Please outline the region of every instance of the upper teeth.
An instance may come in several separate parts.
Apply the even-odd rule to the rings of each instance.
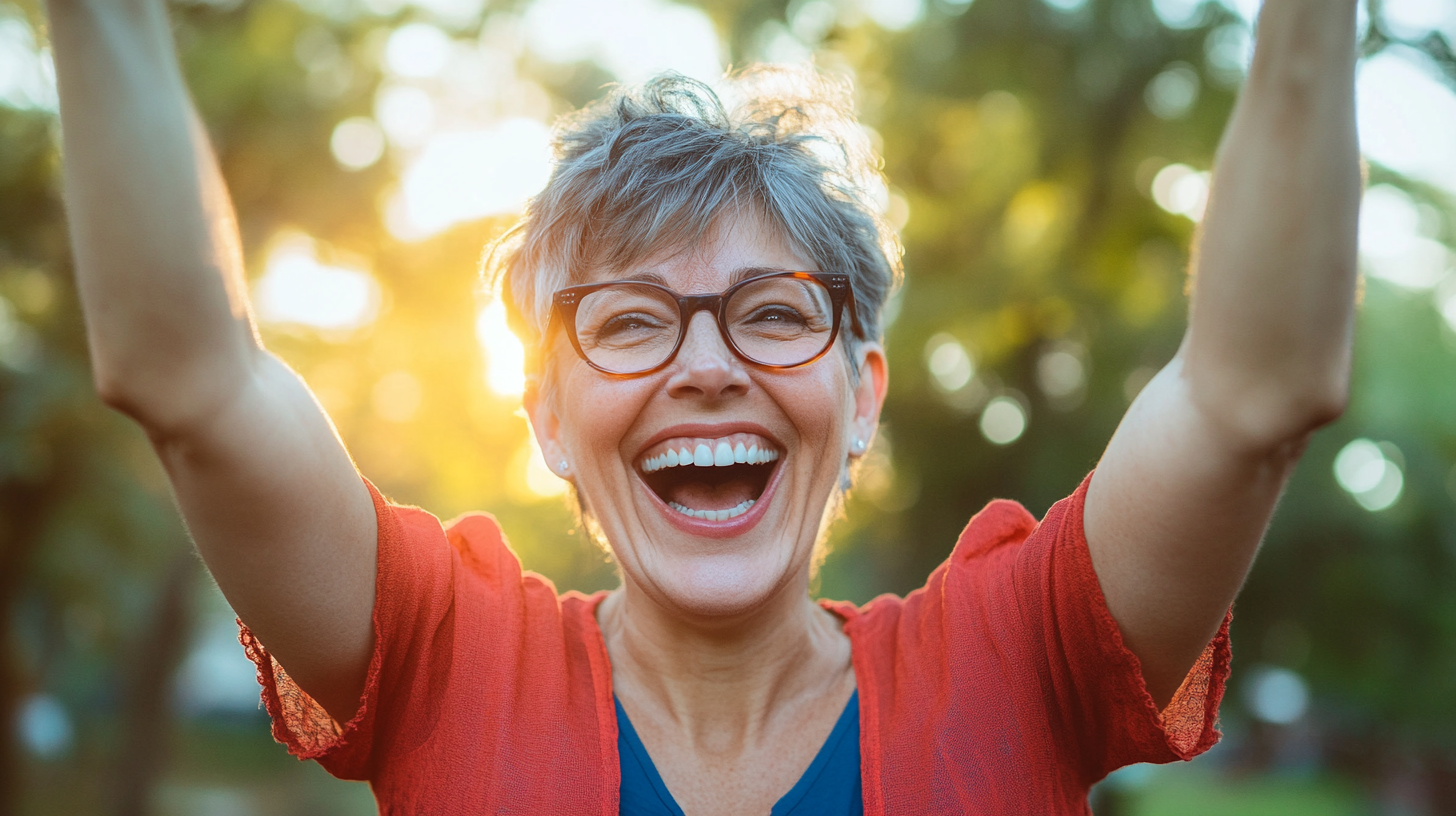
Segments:
[[[643,460],[642,471],[649,473],[666,468],[688,465],[703,467],[720,467],[738,464],[761,464],[775,461],[779,456],[779,451],[767,448],[760,449],[757,443],[750,443],[746,446],[743,440],[700,440],[694,443],[674,443],[663,453]]]

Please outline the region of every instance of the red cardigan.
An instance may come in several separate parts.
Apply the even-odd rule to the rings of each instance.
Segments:
[[[1171,704],[1161,715],[1145,689],[1137,659],[1123,644],[1094,574],[1081,526],[1085,482],[1072,496],[1054,506],[1040,524],[1016,502],[994,501],[971,520],[947,561],[933,572],[925,587],[903,599],[885,595],[860,608],[839,601],[822,604],[845,620],[859,693],[864,804],[868,814],[1088,814],[1088,787],[1124,764],[1189,759],[1216,742],[1215,720],[1230,662],[1226,620]],[[370,781],[382,814],[618,814],[619,762],[609,659],[594,613],[604,595],[558,594],[548,579],[522,570],[492,516],[468,514],[445,528],[424,510],[390,504],[371,487],[380,524],[374,650],[362,703],[354,719],[341,728],[292,681],[244,627],[241,640],[257,666],[275,737],[301,758],[317,760],[336,777]]]

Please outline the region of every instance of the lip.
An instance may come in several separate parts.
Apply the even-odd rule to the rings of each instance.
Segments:
[[[644,452],[657,443],[676,437],[693,437],[710,439],[723,437],[738,433],[755,434],[771,441],[781,453],[785,450],[783,443],[765,428],[757,423],[741,422],[681,424],[665,428],[645,441],[638,449],[633,458],[634,463],[641,458]]]
[[[681,513],[671,508],[645,482],[635,466],[633,470],[642,491],[671,524],[687,534],[705,538],[725,539],[744,534],[755,526],[766,514],[784,469],[781,465],[784,459],[775,464],[773,473],[763,492],[747,512],[735,518],[719,522],[711,522]],[[784,446],[777,438],[761,425],[750,422],[730,422],[709,424],[681,424],[664,429],[647,440],[638,451],[636,458],[640,458],[642,452],[661,441],[676,437],[718,438],[736,433],[753,433],[770,440],[783,452]]]
[[[671,524],[686,533],[705,538],[725,539],[744,534],[754,527],[766,514],[784,469],[776,464],[774,471],[764,491],[746,513],[730,520],[713,522],[686,515],[671,508],[638,476],[638,481],[642,490],[653,504],[667,519]],[[737,432],[757,432],[753,431],[732,431]]]

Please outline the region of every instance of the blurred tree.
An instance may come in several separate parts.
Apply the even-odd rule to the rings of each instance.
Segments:
[[[894,374],[884,437],[869,458],[820,579],[823,594],[863,601],[882,591],[909,592],[945,557],[967,517],[993,496],[1017,497],[1039,514],[1090,471],[1135,390],[1174,353],[1184,325],[1183,282],[1194,219],[1199,191],[1239,84],[1247,26],[1222,4],[1136,0],[904,0],[726,0],[701,4],[724,34],[731,62],[814,55],[823,68],[852,75],[887,164],[886,218],[903,225],[908,281],[894,305],[889,345]],[[611,564],[578,533],[549,476],[529,476],[532,451],[515,397],[485,377],[504,347],[480,343],[492,325],[473,295],[479,249],[506,225],[504,215],[475,219],[425,238],[399,236],[391,204],[420,148],[389,135],[379,155],[351,170],[335,146],[345,120],[379,118],[385,91],[425,87],[380,68],[393,32],[421,20],[488,58],[469,103],[495,117],[559,114],[595,98],[612,75],[595,62],[555,63],[525,45],[520,30],[529,1],[501,2],[461,22],[428,3],[261,0],[174,5],[178,41],[191,88],[216,143],[240,216],[250,268],[260,288],[281,248],[303,235],[319,262],[364,273],[373,311],[351,327],[329,329],[263,315],[267,343],[309,380],[364,472],[388,494],[447,516],[482,507],[499,514],[525,564],[574,589],[612,586]],[[34,693],[51,693],[80,716],[79,742],[114,759],[117,812],[145,813],[165,741],[168,671],[187,625],[182,532],[142,435],[100,406],[91,389],[61,210],[53,112],[0,101],[0,723],[12,723]],[[1380,787],[1417,777],[1435,812],[1456,807],[1436,781],[1456,751],[1456,503],[1447,486],[1456,450],[1456,335],[1424,296],[1375,279],[1365,296],[1354,401],[1345,419],[1313,442],[1238,607],[1238,681],[1254,663],[1293,669],[1309,683],[1322,755]],[[1393,507],[1370,512],[1336,484],[1330,467],[1353,438],[1389,440],[1405,484]],[[1365,50],[1414,46],[1456,76],[1450,41],[1438,32],[1403,41],[1375,7]],[[1371,176],[1434,208],[1446,247],[1456,241],[1456,208],[1446,192],[1374,166]],[[21,811],[23,752],[11,727],[0,731],[0,816]],[[42,32],[38,4],[0,1],[0,22],[18,18]],[[1279,741],[1280,727],[1259,727],[1250,740]],[[1242,718],[1236,695],[1224,709],[1236,726]]]

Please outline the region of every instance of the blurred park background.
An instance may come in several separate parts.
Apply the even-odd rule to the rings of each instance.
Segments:
[[[1201,216],[1218,139],[1246,71],[1257,0],[718,0],[199,0],[171,5],[182,62],[238,206],[257,312],[269,343],[311,383],[364,472],[393,497],[447,517],[480,507],[498,514],[525,564],[570,589],[613,587],[613,566],[582,535],[529,439],[519,407],[522,350],[477,282],[479,253],[547,177],[549,122],[621,82],[669,68],[708,80],[743,62],[808,60],[856,82],[864,122],[885,158],[884,214],[903,230],[908,274],[888,331],[893,377],[885,424],[818,581],[820,594],[859,601],[914,589],[947,553],[965,519],[991,497],[1016,497],[1038,514],[1078,485],[1143,382],[1173,354],[1184,324],[1187,248]],[[1361,12],[1360,127],[1370,172],[1360,242],[1365,279],[1352,407],[1310,445],[1236,611],[1233,680],[1223,711],[1224,744],[1189,766],[1123,770],[1096,791],[1098,814],[1456,814],[1456,135],[1456,1],[1372,0]],[[272,742],[229,610],[195,560],[143,434],[97,402],[90,381],[62,208],[56,101],[43,9],[37,0],[0,0],[0,814],[366,814],[375,811],[367,789],[293,760]]]

